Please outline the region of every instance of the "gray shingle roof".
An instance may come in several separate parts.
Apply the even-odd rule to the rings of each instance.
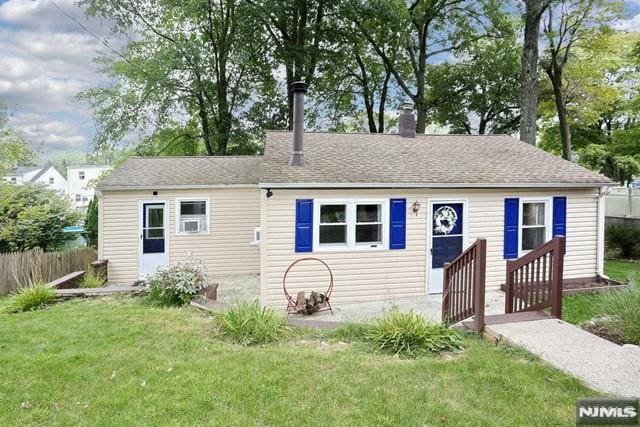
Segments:
[[[543,186],[590,186],[607,185],[612,183],[608,178],[506,135],[418,135],[414,138],[405,138],[392,134],[304,133],[304,149],[305,167],[293,167],[288,165],[292,137],[290,132],[268,132],[260,183],[265,184],[334,184],[344,185],[353,184],[377,184],[418,186],[423,183],[429,186],[526,186],[530,185]]]
[[[215,185],[228,185],[257,184],[259,179],[262,156],[207,156],[189,157],[184,156],[180,157],[131,157],[109,174],[96,188],[102,189],[125,188],[161,188],[184,187],[203,187]]]

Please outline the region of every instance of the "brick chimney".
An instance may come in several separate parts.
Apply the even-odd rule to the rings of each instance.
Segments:
[[[413,104],[408,102],[403,104],[402,111],[399,117],[399,126],[398,134],[403,137],[410,138],[415,138],[416,132],[416,120],[413,111]]]

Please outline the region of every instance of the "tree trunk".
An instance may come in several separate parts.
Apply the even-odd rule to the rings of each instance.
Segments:
[[[377,129],[378,133],[384,133],[385,127],[384,129],[385,123],[385,117],[386,102],[389,82],[391,75],[390,69],[386,68],[386,73],[381,92],[380,96],[378,112],[378,124]]]
[[[548,5],[548,0],[523,0],[526,4],[524,43],[521,62],[522,66],[520,80],[521,85],[520,94],[521,119],[520,124],[520,140],[536,146],[537,120],[538,88],[538,46],[541,16]]]
[[[369,83],[369,78],[366,69],[365,65],[360,56],[356,53],[355,58],[357,63],[360,70],[361,78],[362,90],[362,94],[366,112],[369,130],[370,133],[377,133],[377,132],[374,114],[374,100],[370,90]]]
[[[211,140],[211,133],[209,123],[209,119],[207,114],[206,107],[202,94],[198,93],[196,96],[198,103],[198,112],[200,120],[204,144],[208,155],[214,155],[214,151],[212,147]]]
[[[560,132],[560,136],[562,147],[562,157],[567,160],[572,161],[571,133],[568,121],[568,116],[562,84],[562,70],[553,64],[552,63],[546,71],[550,78],[552,84],[555,104],[557,111]]]

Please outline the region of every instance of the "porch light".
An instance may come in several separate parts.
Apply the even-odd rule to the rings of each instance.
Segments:
[[[412,209],[415,214],[417,214],[419,211],[421,207],[421,205],[419,201],[415,201],[412,206]]]

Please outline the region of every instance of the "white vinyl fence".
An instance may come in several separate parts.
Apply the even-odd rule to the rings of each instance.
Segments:
[[[635,189],[623,187],[615,187],[611,189],[611,191],[605,198],[605,215],[609,217],[631,217],[640,218],[640,189]]]

